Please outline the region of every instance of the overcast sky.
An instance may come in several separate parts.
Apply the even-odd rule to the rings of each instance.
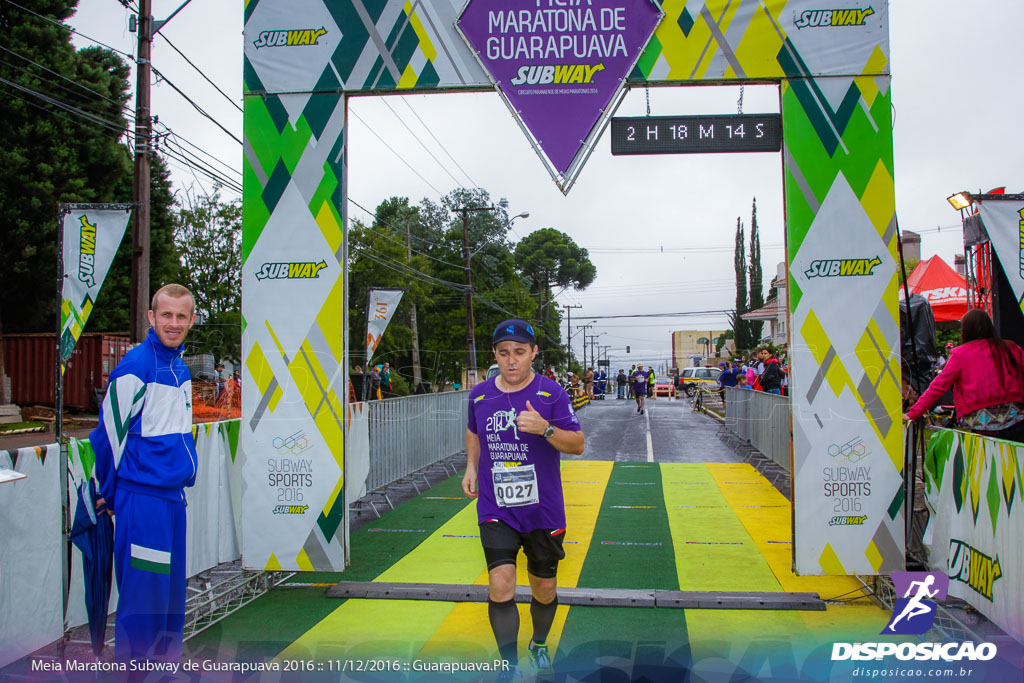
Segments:
[[[531,213],[513,224],[514,239],[546,226],[562,230],[589,251],[599,276],[586,292],[565,291],[557,299],[564,304],[584,306],[572,311],[574,325],[608,315],[700,312],[735,306],[732,249],[737,216],[749,230],[752,198],[757,198],[765,290],[784,256],[782,166],[779,153],[611,157],[606,133],[567,198],[557,189],[496,93],[357,98],[350,106],[349,197],[370,210],[390,195],[435,199],[458,186],[479,186],[510,203],[510,214]],[[897,217],[901,228],[921,233],[923,258],[938,254],[949,262],[963,249],[959,216],[945,200],[957,190],[983,191],[1006,184],[1008,192],[1023,191],[1024,141],[1019,124],[1024,112],[1024,93],[1017,75],[1024,58],[1020,27],[1024,25],[1024,2],[910,2],[897,0],[889,4]],[[153,66],[240,140],[241,136],[242,9],[239,2],[192,0],[161,32],[228,96],[220,95],[160,37],[154,41]],[[672,330],[728,328],[724,315],[692,315],[673,318],[599,319],[594,328],[616,365],[667,361]],[[241,146],[199,113],[166,83],[154,82],[152,109],[164,125],[235,170],[225,173],[240,183]],[[128,32],[128,12],[118,0],[84,0],[70,23],[83,34],[74,41],[84,47],[95,39],[127,53],[135,53],[135,34]],[[652,115],[736,113],[740,87],[651,88]],[[743,113],[779,112],[777,86],[746,86]],[[180,192],[210,190],[213,182],[172,161],[174,183]],[[647,111],[644,88],[629,93],[616,115],[641,116]],[[153,0],[155,17],[164,18],[181,5],[181,0]],[[360,209],[350,205],[351,218],[368,218]]]

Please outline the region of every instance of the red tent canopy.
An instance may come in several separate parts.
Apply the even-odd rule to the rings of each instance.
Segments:
[[[911,293],[919,294],[930,302],[936,322],[960,320],[967,311],[967,292],[965,279],[938,256],[934,256],[929,259],[920,262],[908,277],[907,282]],[[902,288],[900,294],[902,299]]]

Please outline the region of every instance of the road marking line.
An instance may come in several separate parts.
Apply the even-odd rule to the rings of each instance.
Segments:
[[[653,443],[650,428],[650,410],[644,410],[644,416],[646,420],[646,430],[647,462],[653,463],[654,461]]]

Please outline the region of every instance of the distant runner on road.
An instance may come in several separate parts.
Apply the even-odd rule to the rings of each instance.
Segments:
[[[647,373],[644,372],[642,364],[638,364],[636,370],[631,374],[630,379],[634,397],[636,400],[638,414],[644,414],[645,399],[648,380]]]
[[[568,394],[555,382],[532,371],[531,365],[538,352],[533,327],[523,320],[508,320],[497,326],[491,342],[500,374],[474,387],[470,393],[466,437],[467,466],[462,484],[465,495],[477,499],[478,524],[489,575],[488,616],[501,656],[509,665],[498,680],[519,680],[518,661],[519,612],[514,599],[516,583],[516,559],[521,546],[526,556],[532,599],[530,606],[534,634],[528,647],[534,667],[542,676],[554,673],[546,641],[557,609],[557,564],[565,555],[563,548],[566,520],[560,470],[560,453],[583,454],[585,439]]]

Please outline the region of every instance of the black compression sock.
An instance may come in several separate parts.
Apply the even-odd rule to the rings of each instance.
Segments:
[[[533,642],[542,644],[545,643],[556,613],[558,603],[557,596],[549,603],[545,604],[540,602],[534,596],[531,600],[530,608],[534,631],[533,638]]]
[[[514,598],[504,602],[497,602],[491,599],[488,600],[488,617],[502,658],[508,661],[512,667],[518,666],[518,650],[519,614]]]

